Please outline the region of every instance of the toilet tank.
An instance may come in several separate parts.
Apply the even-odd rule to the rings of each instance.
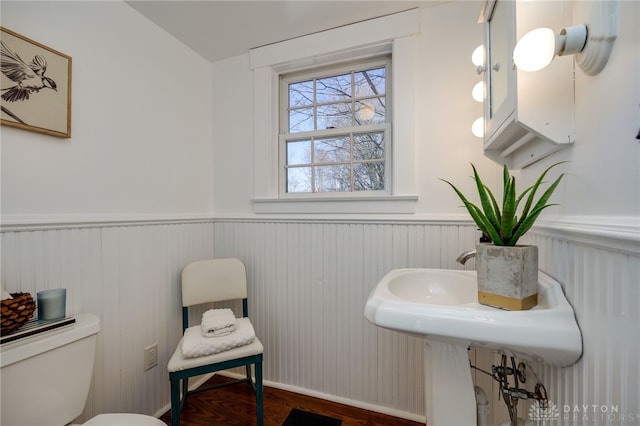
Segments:
[[[82,414],[92,379],[96,348],[97,334],[100,329],[98,316],[90,314],[78,314],[74,324],[66,326],[12,342],[3,344],[0,350],[0,366],[1,406],[0,425],[17,426],[66,425]]]

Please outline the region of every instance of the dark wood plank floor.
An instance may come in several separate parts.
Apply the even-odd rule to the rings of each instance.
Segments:
[[[281,426],[292,408],[296,408],[335,418],[342,419],[342,426],[419,426],[423,424],[415,422],[307,396],[269,387],[264,387],[264,407],[265,413],[264,426]],[[227,426],[255,426],[255,396],[246,384],[239,384],[218,389],[194,394],[189,396],[188,401],[181,414],[181,426],[210,426],[214,425]],[[204,386],[230,379],[221,376],[214,375]],[[170,426],[170,412],[166,412],[160,419]]]

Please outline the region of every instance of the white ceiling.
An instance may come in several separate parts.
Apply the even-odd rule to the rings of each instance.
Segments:
[[[211,0],[189,1],[141,0],[131,0],[125,2],[159,26],[211,62],[245,53],[250,49],[301,36],[349,24],[414,8],[420,5],[432,6],[443,2],[432,0],[418,0],[414,1],[394,0],[390,1],[374,0],[337,1],[323,0],[253,1],[237,0],[233,1]]]

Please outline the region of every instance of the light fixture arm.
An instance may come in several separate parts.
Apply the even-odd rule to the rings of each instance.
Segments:
[[[588,31],[586,25],[574,25],[576,26],[567,27],[562,29],[557,37],[559,38],[559,43],[557,43],[557,56],[565,56],[580,53],[585,47],[587,40]]]

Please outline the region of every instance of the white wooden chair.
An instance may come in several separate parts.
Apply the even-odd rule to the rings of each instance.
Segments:
[[[168,364],[171,392],[171,416],[172,426],[179,426],[180,411],[190,393],[201,392],[229,385],[246,382],[255,391],[257,426],[263,426],[263,396],[262,373],[263,346],[257,337],[252,343],[212,355],[193,358],[184,358],[182,350],[182,338]],[[237,258],[199,260],[189,264],[183,269],[181,279],[183,333],[189,326],[189,307],[207,303],[234,300],[242,300],[242,317],[248,317],[247,285],[245,265]],[[241,379],[188,392],[188,378],[242,366],[246,367],[246,377]],[[255,371],[255,384],[252,379],[251,370],[252,363]],[[182,381],[182,393],[180,387]]]

